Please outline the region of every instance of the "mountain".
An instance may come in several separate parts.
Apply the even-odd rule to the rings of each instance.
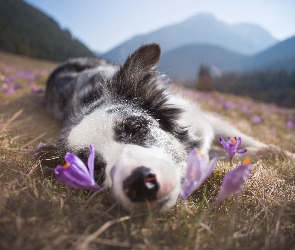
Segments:
[[[250,24],[245,24],[229,25],[223,22],[219,21],[213,16],[209,14],[199,14],[180,23],[164,27],[148,34],[140,35],[134,37],[119,45],[102,56],[110,61],[115,62],[122,63],[130,53],[144,43],[158,42],[161,45],[162,53],[190,44],[205,44],[219,46],[225,49],[231,50],[237,53],[248,55],[257,53],[277,42],[268,32],[256,25]]]
[[[294,36],[275,45],[253,56],[247,56],[232,52],[231,51],[217,46],[207,45],[200,45],[196,44],[183,46],[162,54],[158,68],[161,72],[165,72],[170,77],[182,80],[190,80],[195,79],[201,64],[218,68],[222,73],[229,72],[248,72],[270,70],[291,70],[295,69],[295,36]]]
[[[257,48],[256,53],[262,51],[267,48],[270,47],[278,42],[278,41],[271,36],[266,30],[257,25],[253,24],[241,23],[242,24],[238,24],[232,25],[232,29],[241,37],[245,39],[250,39],[253,44]]]
[[[251,59],[248,63],[247,68],[248,70],[263,69],[277,70],[284,69],[290,70],[295,68],[295,36],[292,37],[281,42],[267,49],[262,52],[257,54],[251,58]]]
[[[33,7],[22,0],[0,0],[0,50],[32,57],[51,60],[60,61],[73,57],[88,56],[94,56],[94,54],[84,45],[76,39],[73,38],[69,31],[61,29],[57,23],[52,19],[39,10]]]
[[[99,51],[92,51],[94,54],[95,55],[98,57],[102,57],[103,53]]]
[[[164,72],[170,77],[175,78],[181,80],[186,80],[195,79],[201,65],[205,65],[218,68],[222,72],[230,71],[234,70],[237,71],[241,71],[244,65],[249,59],[249,57],[236,53],[230,51],[216,46],[210,45],[203,45],[194,44],[190,45],[187,45],[167,52],[163,54],[161,58],[158,67],[159,72]]]

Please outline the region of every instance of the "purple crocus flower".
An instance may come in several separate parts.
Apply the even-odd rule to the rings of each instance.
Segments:
[[[231,102],[227,101],[225,103],[224,101],[223,107],[226,111],[227,110],[231,108],[232,106]]]
[[[292,128],[295,129],[295,119],[290,119],[286,122],[288,123],[286,123],[288,128]]]
[[[88,168],[81,160],[81,159],[74,154],[68,152],[65,156],[66,163],[62,167],[61,165],[57,166],[54,170],[56,177],[59,181],[70,187],[74,188],[85,189],[95,191],[102,191],[103,189],[95,182],[94,177],[94,167],[95,151],[94,147],[90,144],[90,154],[88,158]]]
[[[231,161],[236,153],[239,154],[245,153],[248,150],[246,149],[238,149],[241,144],[241,138],[233,137],[227,137],[227,139],[225,142],[224,140],[221,136],[220,138],[220,142],[229,156]]]
[[[24,87],[20,84],[15,84],[13,87],[15,90],[23,88]]]
[[[219,192],[216,201],[213,206],[214,206],[218,203],[219,203],[229,196],[237,194],[241,191],[245,182],[249,176],[252,170],[252,166],[250,164],[250,158],[247,157],[240,166],[229,172],[223,179],[223,181]]]
[[[206,178],[210,176],[216,164],[217,158],[212,159],[209,163],[209,157],[206,153],[205,155],[200,153],[200,151],[196,150],[192,150],[189,155],[188,159],[187,166],[186,176],[182,184],[180,195],[185,200],[187,199],[189,195],[199,188]]]
[[[16,90],[13,88],[8,88],[5,90],[5,94],[10,95],[15,94]]]
[[[256,116],[253,116],[251,120],[252,120],[253,123],[258,124],[262,123],[264,119],[263,118],[263,117],[259,115],[254,115]]]
[[[31,80],[35,80],[36,78],[36,76],[32,73],[28,71],[24,72],[21,76],[22,78]]]
[[[247,115],[250,115],[251,114],[251,110],[247,107],[249,106],[243,105],[241,107],[241,111]]]
[[[33,87],[31,90],[32,93],[43,93],[44,91],[44,89],[42,88]]]
[[[9,75],[6,79],[7,84],[8,83],[12,83],[14,81],[14,77],[10,76]]]

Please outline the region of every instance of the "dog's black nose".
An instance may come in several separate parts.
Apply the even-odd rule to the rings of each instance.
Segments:
[[[132,202],[143,202],[147,200],[150,201],[156,200],[157,191],[159,190],[159,184],[157,181],[156,175],[153,171],[153,170],[142,166],[135,169],[128,178],[124,180],[123,185],[123,189],[125,193],[129,198]]]

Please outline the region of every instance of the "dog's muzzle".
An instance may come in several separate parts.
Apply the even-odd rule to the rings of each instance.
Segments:
[[[153,201],[157,199],[157,193],[159,189],[160,185],[157,180],[157,176],[156,175],[152,169],[141,166],[132,171],[131,175],[126,179],[123,182],[123,188],[124,192],[127,196],[132,202],[136,202]]]
[[[110,170],[110,176],[112,181],[111,188],[111,192],[114,199],[120,203],[126,208],[131,211],[145,210],[148,203],[151,208],[155,208],[159,206],[174,205],[179,194],[180,180],[179,174],[177,168],[168,160],[163,155],[158,149],[146,148],[134,145],[127,145],[115,164]]]

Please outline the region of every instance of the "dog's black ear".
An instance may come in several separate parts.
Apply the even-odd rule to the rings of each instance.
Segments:
[[[128,57],[126,61],[108,82],[108,89],[111,95],[119,99],[128,100],[138,104],[143,108],[147,110],[154,109],[164,104],[166,99],[159,75],[156,70],[156,66],[159,61],[161,52],[160,48],[158,44],[148,44],[140,47]]]
[[[154,74],[156,66],[159,61],[161,52],[160,48],[158,44],[147,44],[149,45],[144,45],[139,48],[133,53],[129,56],[121,68],[117,73],[115,77],[116,81],[120,81],[129,82],[129,83],[139,81],[145,78]]]
[[[123,70],[130,71],[134,70],[132,69],[148,71],[153,70],[154,70],[156,66],[159,61],[161,52],[160,48],[158,44],[147,44],[149,45],[144,45],[137,49],[134,53],[129,56],[123,66]]]
[[[149,45],[144,45],[139,48],[133,53],[129,56],[123,65],[113,77],[110,83],[110,87],[113,91],[113,94],[117,94],[119,97],[130,98],[130,100],[140,97],[142,94],[143,87],[146,90],[148,84],[151,80],[155,78],[157,74],[155,69],[157,64],[159,61],[161,52],[160,48],[158,44],[147,44]]]

